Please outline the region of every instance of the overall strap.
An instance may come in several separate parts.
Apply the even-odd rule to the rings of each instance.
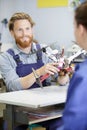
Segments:
[[[42,53],[40,44],[36,44],[37,52],[36,51],[37,56],[37,60],[42,60]]]
[[[20,58],[18,54],[16,56],[15,54],[13,50],[14,49],[8,49],[7,51],[11,56],[12,54],[13,58],[15,61],[17,65],[22,64],[22,60],[21,62]]]

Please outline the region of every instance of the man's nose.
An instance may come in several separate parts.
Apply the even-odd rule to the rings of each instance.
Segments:
[[[23,36],[27,35],[27,31],[26,30],[22,30],[22,36]]]

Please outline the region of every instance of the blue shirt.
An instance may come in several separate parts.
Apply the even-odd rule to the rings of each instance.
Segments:
[[[70,82],[69,88],[68,91],[67,99],[64,111],[63,117],[64,125],[64,129],[62,130],[87,130],[87,60],[85,61],[84,62],[77,65],[75,69],[75,72]]]

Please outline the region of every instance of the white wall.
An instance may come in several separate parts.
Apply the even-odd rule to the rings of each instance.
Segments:
[[[34,28],[35,37],[39,42],[43,44],[44,43],[48,44],[53,43],[57,41],[57,45],[58,43],[61,47],[64,46],[66,47],[71,46],[69,45],[73,43],[70,41],[74,40],[73,31],[73,15],[71,11],[70,11],[68,7],[64,7],[48,8],[38,8],[37,5],[37,0],[0,0],[0,21],[4,18],[5,18],[9,19],[13,13],[21,11],[28,13],[31,15],[36,24]],[[5,27],[3,32],[2,39],[2,41],[3,43],[12,42],[12,40],[8,33],[8,31]],[[0,22],[0,26],[1,28],[1,24]]]

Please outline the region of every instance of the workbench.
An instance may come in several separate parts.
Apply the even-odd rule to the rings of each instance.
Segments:
[[[16,91],[12,92],[8,92],[0,94],[0,103],[2,103],[6,104],[6,110],[4,112],[4,119],[7,120],[9,130],[13,130],[14,126],[19,123],[22,124],[32,124],[40,122],[57,118],[62,116],[62,114],[63,110],[60,110],[59,105],[66,102],[66,98],[68,85],[66,86],[50,86],[42,88],[38,88],[25,90]],[[42,118],[36,118],[38,119],[31,118],[30,112],[31,113],[33,111],[34,113],[34,111],[41,114]],[[43,115],[43,110],[45,111]],[[42,111],[42,113],[39,112]],[[48,113],[47,114],[47,115],[44,114]],[[34,114],[36,114],[35,112]]]

